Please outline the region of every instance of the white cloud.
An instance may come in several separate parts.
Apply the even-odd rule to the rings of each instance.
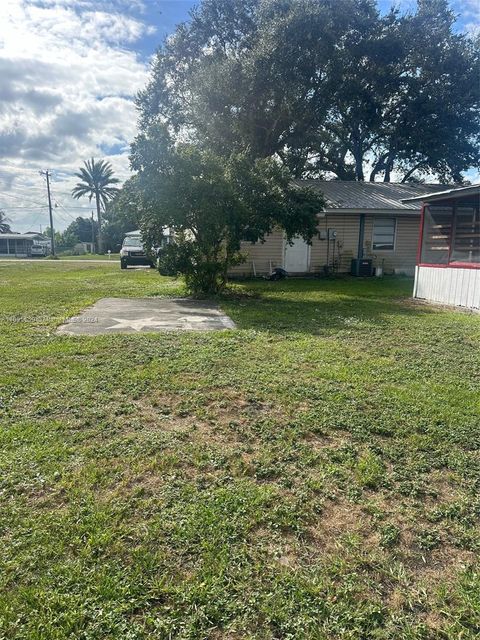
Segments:
[[[153,27],[137,19],[144,3],[121,0],[106,0],[100,3],[89,0],[0,0],[0,208],[6,209],[15,229],[24,230],[45,215],[38,205],[45,201],[45,186],[38,170],[48,168],[54,170],[53,187],[58,199],[74,216],[80,214],[79,206],[89,207],[88,201],[72,201],[68,194],[76,179],[71,174],[90,156],[106,158],[111,161],[120,179],[128,177],[128,146],[136,132],[136,114],[132,97],[146,83],[148,72],[147,63],[128,47],[153,31]],[[56,211],[60,228],[64,228],[71,219],[60,206]],[[137,11],[135,17],[130,11],[133,5]]]
[[[456,26],[457,30],[472,34],[477,33],[480,28],[480,0],[450,0],[450,5],[453,12],[456,17]],[[400,9],[403,12],[415,12],[417,5],[417,0],[377,0],[381,8],[385,10],[393,6]]]
[[[454,0],[452,6],[454,13],[458,16],[457,21],[465,32],[474,35],[480,30],[480,0]]]

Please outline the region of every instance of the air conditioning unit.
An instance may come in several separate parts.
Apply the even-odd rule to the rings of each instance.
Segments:
[[[352,259],[351,264],[351,275],[359,277],[369,277],[373,275],[372,260],[370,259]]]

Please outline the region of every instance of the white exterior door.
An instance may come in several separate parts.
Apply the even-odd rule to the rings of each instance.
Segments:
[[[302,237],[297,237],[293,238],[293,243],[291,246],[285,239],[284,250],[284,267],[288,273],[305,273],[309,271],[310,247],[304,240]]]

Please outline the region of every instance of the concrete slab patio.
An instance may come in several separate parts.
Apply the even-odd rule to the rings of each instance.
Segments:
[[[210,331],[236,328],[234,322],[218,308],[214,303],[183,298],[170,299],[150,298],[103,298],[77,316],[71,318],[57,329],[57,334],[70,335],[86,335],[90,336],[120,333],[158,332],[186,330],[193,331]]]

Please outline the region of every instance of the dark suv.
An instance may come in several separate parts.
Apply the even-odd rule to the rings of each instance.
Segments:
[[[152,268],[156,267],[151,257],[148,256],[145,250],[140,236],[134,235],[127,235],[124,240],[120,253],[120,261],[121,269],[125,269],[129,266],[136,265],[150,266]]]

